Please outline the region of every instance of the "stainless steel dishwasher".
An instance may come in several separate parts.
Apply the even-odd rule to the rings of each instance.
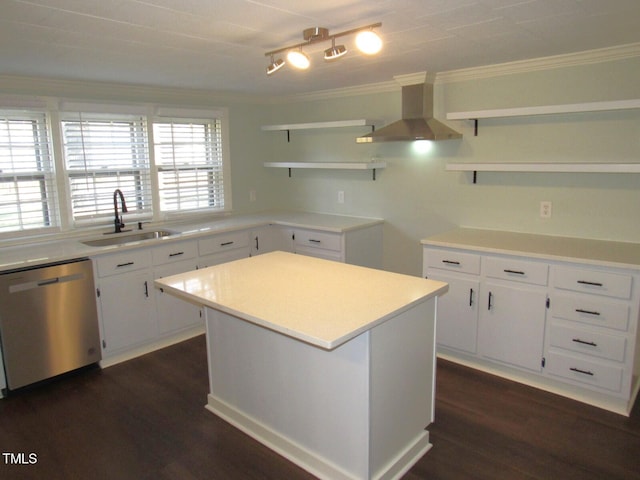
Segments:
[[[12,390],[100,361],[101,354],[95,292],[91,260],[81,259],[74,261],[6,272],[0,275],[0,337],[8,390]]]

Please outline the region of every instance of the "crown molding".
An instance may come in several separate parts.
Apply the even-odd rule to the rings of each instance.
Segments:
[[[499,76],[531,72],[550,69],[584,65],[627,59],[640,56],[640,43],[623,45],[580,52],[511,62],[442,72],[437,73],[436,79],[437,83],[444,83],[484,79]]]
[[[558,55],[469,68],[442,72],[431,74],[424,71],[394,76],[392,81],[300,94],[275,97],[270,98],[270,103],[322,100],[337,98],[354,95],[362,95],[398,91],[400,86],[410,85],[424,82],[428,77],[430,82],[435,76],[435,83],[440,84],[473,80],[529,72],[621,60],[640,56],[640,43],[629,44],[568,54]]]
[[[259,103],[260,96],[236,93],[173,87],[164,87],[134,84],[124,84],[96,81],[84,81],[69,79],[36,77],[5,75],[0,75],[0,91],[6,95],[34,95],[38,97],[87,98],[94,100],[110,100],[114,99],[132,101],[140,103],[156,102],[160,99],[166,102],[173,103],[192,103],[201,105],[204,97],[208,104],[218,104],[221,100],[242,103]]]

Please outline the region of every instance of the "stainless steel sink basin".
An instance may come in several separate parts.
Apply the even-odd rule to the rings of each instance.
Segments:
[[[88,246],[98,247],[116,245],[142,241],[158,239],[176,234],[176,232],[165,230],[152,230],[130,234],[110,234],[102,238],[94,239],[80,242]]]

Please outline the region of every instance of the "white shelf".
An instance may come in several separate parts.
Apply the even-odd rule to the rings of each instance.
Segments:
[[[634,109],[640,108],[640,99],[628,99],[630,100],[610,101],[572,104],[539,106],[485,110],[454,112],[447,113],[447,120],[473,120],[491,118],[498,118],[524,116],[529,116],[572,113]]]
[[[270,168],[285,168],[289,169],[289,176],[291,176],[291,169],[327,169],[350,170],[371,170],[373,173],[373,180],[375,180],[375,173],[377,169],[381,169],[386,167],[386,162],[381,162],[377,161],[375,162],[265,162],[263,166]]]
[[[514,162],[512,163],[448,163],[445,168],[449,171],[496,172],[545,172],[568,173],[640,173],[640,163],[550,163],[520,163]]]
[[[352,120],[332,121],[321,122],[301,123],[270,125],[265,125],[260,128],[264,131],[282,131],[297,130],[310,129],[333,128],[339,128],[359,126],[372,126],[379,121],[376,120],[368,119],[356,119]]]

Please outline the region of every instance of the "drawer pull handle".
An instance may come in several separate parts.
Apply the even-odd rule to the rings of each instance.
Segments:
[[[596,282],[586,281],[582,280],[578,280],[577,283],[580,284],[585,285],[602,287],[603,285],[602,283]]]
[[[488,297],[488,310],[491,310],[492,306],[492,296],[493,298],[492,292],[489,292]]]
[[[321,242],[321,240],[313,239],[309,239],[309,242],[320,244]]]
[[[600,312],[587,310],[581,309],[579,308],[574,310],[578,313],[582,313],[596,316],[600,316],[601,315]]]
[[[130,262],[128,262],[119,264],[118,263],[116,267],[119,268],[134,265],[134,262],[132,261]]]
[[[570,370],[575,372],[587,375],[594,376],[594,373],[590,371],[582,370],[575,367],[570,367]]]
[[[144,285],[145,297],[149,297],[148,282],[146,281],[145,280]]]
[[[524,271],[520,271],[508,269],[504,269],[504,272],[510,274],[525,275],[525,273]]]
[[[459,261],[443,260],[442,259],[442,263],[453,265],[460,265],[460,263]]]
[[[181,252],[170,253],[169,256],[169,257],[173,257],[182,255],[185,253],[181,251]]]
[[[576,338],[572,339],[573,342],[585,345],[596,347],[597,345],[596,343],[589,341],[585,341],[578,338]]]
[[[220,244],[220,246],[226,246],[231,245],[235,242],[232,241],[228,241],[230,242],[225,242]]]
[[[474,292],[472,288],[470,288],[469,301],[469,306],[472,307],[473,305],[473,294]]]

